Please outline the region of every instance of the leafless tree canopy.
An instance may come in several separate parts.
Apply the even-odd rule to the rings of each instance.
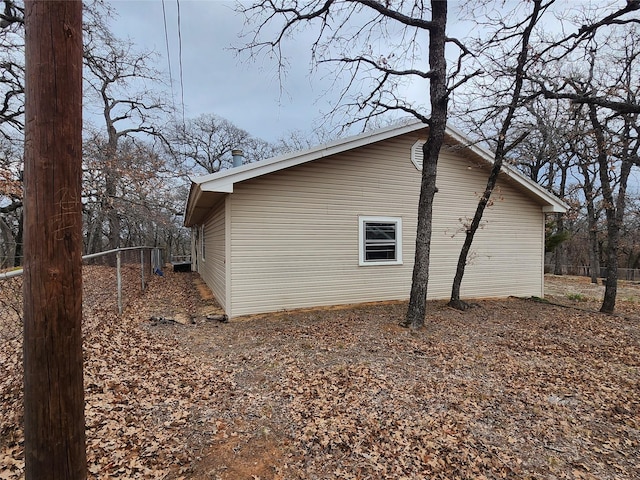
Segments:
[[[513,58],[513,42],[524,19],[521,5],[509,14],[492,10],[482,23],[484,35],[468,42],[476,60],[484,65],[485,73],[471,80],[473,88],[456,96],[455,116],[465,121],[468,129],[484,140],[499,153],[501,141],[506,140],[505,160],[517,165],[533,178],[564,198],[576,209],[568,215],[550,222],[549,244],[553,246],[556,266],[553,270],[561,274],[567,263],[583,262],[591,265],[592,276],[596,282],[601,263],[606,267],[607,289],[602,311],[613,311],[617,279],[617,265],[623,257],[619,233],[623,230],[629,175],[632,167],[637,164],[638,125],[637,68],[639,2],[632,0],[604,5],[570,6],[554,1],[540,2],[544,17],[533,33],[528,58],[523,70],[524,83],[517,102],[510,133],[501,130],[509,111],[507,94],[515,79],[510,62]],[[574,235],[582,239],[587,256],[569,258],[563,241],[571,243]],[[544,20],[557,23],[560,28],[546,29]]]
[[[188,174],[207,173],[213,173],[230,167],[232,163],[232,150],[239,149],[243,151],[245,162],[249,163],[258,161],[274,156],[277,151],[276,147],[265,141],[253,136],[248,132],[238,127],[229,121],[213,114],[204,114],[194,119],[190,119],[183,123],[179,122],[174,125],[169,136],[169,146],[178,163],[182,163],[182,167]]]
[[[363,129],[380,117],[412,115],[428,124],[429,118],[429,82],[435,74],[428,62],[429,33],[434,26],[429,2],[420,1],[379,2],[372,1],[317,0],[313,1],[260,1],[242,10],[247,17],[246,45],[239,49],[256,55],[268,55],[274,57],[280,66],[281,82],[285,83],[288,69],[287,48],[295,37],[309,38],[310,50],[311,74],[317,75],[322,71],[335,80],[330,89],[338,89],[341,93],[333,112],[334,118],[347,127],[361,122]],[[455,47],[457,60],[448,73],[448,91],[465,83],[474,73],[464,72],[462,59],[471,53],[458,39],[446,37],[446,43]],[[419,101],[411,101],[407,93],[409,89],[421,92]]]

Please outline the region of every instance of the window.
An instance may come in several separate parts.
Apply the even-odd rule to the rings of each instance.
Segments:
[[[367,217],[361,216],[359,219],[359,265],[391,265],[402,264],[402,220],[398,217]]]

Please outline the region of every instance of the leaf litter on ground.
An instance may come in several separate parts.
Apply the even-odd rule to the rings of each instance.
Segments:
[[[144,295],[131,293],[124,315],[118,316],[112,300],[102,300],[105,270],[86,268],[84,326],[87,447],[89,478],[232,479],[507,478],[640,479],[640,342],[639,325],[640,287],[629,284],[615,316],[596,313],[599,290],[576,297],[575,289],[588,289],[583,279],[547,277],[550,304],[526,299],[478,300],[475,307],[462,313],[448,308],[445,302],[431,302],[425,329],[411,332],[398,326],[407,304],[397,302],[285,312],[233,319],[227,324],[206,319],[221,311],[196,274],[165,272],[165,276],[154,278]],[[20,338],[13,338],[0,345],[0,480],[24,477]],[[152,317],[176,321],[152,323]]]

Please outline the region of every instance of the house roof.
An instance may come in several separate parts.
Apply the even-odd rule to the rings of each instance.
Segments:
[[[236,167],[204,176],[191,177],[192,184],[185,210],[185,227],[201,224],[212,207],[228,194],[233,193],[235,184],[241,182],[367,145],[412,132],[428,128],[422,121],[413,121],[341,139],[306,150],[299,151]],[[568,208],[567,204],[510,166],[503,164],[501,173],[508,177],[541,203],[545,212],[565,212]],[[454,128],[447,126],[446,135],[450,141],[465,148],[472,156],[476,157],[489,165],[493,164],[493,156],[489,151],[471,143],[467,138]]]

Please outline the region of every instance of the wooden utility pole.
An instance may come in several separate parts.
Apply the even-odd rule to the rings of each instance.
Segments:
[[[82,227],[81,204],[82,116],[82,0],[25,0],[26,55],[25,160],[24,187],[25,222],[24,229],[25,256],[24,273],[24,404],[26,480],[61,479],[85,479],[87,474],[85,439],[82,341],[81,327],[82,313]]]

